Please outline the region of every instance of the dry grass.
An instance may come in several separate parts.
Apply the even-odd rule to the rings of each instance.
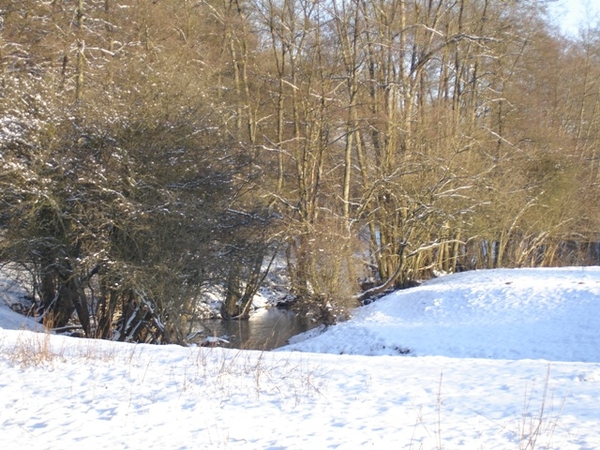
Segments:
[[[173,354],[172,361],[167,365],[160,359],[171,358],[169,352],[156,355],[145,351],[147,346],[132,344],[115,345],[107,341],[70,338],[43,333],[20,331],[16,336],[0,338],[0,358],[21,369],[58,370],[60,365],[75,363],[88,365],[93,367],[98,365],[114,367],[114,373],[120,373],[135,390],[142,386],[152,392],[178,391],[182,395],[202,398],[208,395],[223,399],[252,398],[256,401],[276,402],[284,408],[292,409],[310,399],[324,394],[329,376],[299,355],[289,355],[267,352],[236,350],[217,348],[178,348]],[[163,371],[167,367],[168,371],[160,384],[148,384],[148,379],[154,379],[157,371]]]
[[[257,400],[263,397],[276,398],[280,401],[292,405],[298,405],[302,399],[323,395],[328,376],[321,372],[320,368],[314,367],[296,354],[293,358],[288,355],[259,351],[234,350],[218,348],[198,348],[190,350],[190,359],[184,369],[182,387],[185,391],[195,387],[210,384],[225,397],[240,395],[246,396],[250,394]]]
[[[13,348],[2,346],[2,351],[10,362],[23,368],[43,366],[51,366],[56,360],[65,361],[64,348],[56,348],[52,343],[51,334],[45,333],[21,332],[18,336]]]
[[[559,425],[560,419],[566,398],[562,399],[558,408],[550,382],[551,378],[550,373],[551,365],[548,366],[541,392],[526,386],[524,394],[524,400],[518,424],[515,428],[508,427],[499,421],[486,417],[492,427],[497,427],[510,433],[518,450],[534,450],[538,449],[549,450],[553,449],[552,440],[555,432]],[[418,430],[421,426],[434,442],[432,448],[436,450],[442,450],[447,448],[443,435],[444,426],[443,407],[444,402],[442,385],[443,373],[440,374],[435,400],[435,407],[424,404],[419,405],[417,409],[417,415],[408,449],[413,450],[424,450],[424,443],[417,438]],[[424,410],[429,410],[430,420],[425,420]],[[435,414],[435,419],[431,419],[431,414]],[[485,449],[484,445],[478,448]]]
[[[519,450],[534,450],[540,446],[540,440],[546,439],[541,448],[546,449],[551,449],[552,438],[557,427],[561,415],[565,400],[563,399],[558,409],[554,409],[554,393],[550,389],[550,372],[551,366],[548,365],[547,371],[541,396],[537,410],[532,410],[533,395],[534,389],[525,392],[523,410],[520,424],[519,425]]]

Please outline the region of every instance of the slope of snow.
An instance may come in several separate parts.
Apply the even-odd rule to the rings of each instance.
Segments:
[[[600,267],[554,269],[509,269],[466,272],[432,280],[417,288],[397,292],[357,311],[353,320],[331,328],[315,338],[302,341],[303,335],[293,339],[294,344],[283,349],[329,353],[373,355],[384,354],[397,354],[403,350],[417,356],[432,355],[459,357],[506,359],[541,359],[560,361],[600,362]]]
[[[414,289],[396,293],[357,311],[353,319],[316,336],[305,335],[278,352],[138,345],[70,338],[20,330],[0,329],[0,448],[42,449],[86,448],[175,449],[357,449],[361,448],[448,449],[600,449],[600,379],[598,309],[600,268],[570,269],[480,271],[455,275],[434,280]],[[410,349],[409,356],[398,356],[403,348]]]
[[[18,281],[18,275],[11,271],[5,269],[0,276],[0,328],[6,329],[17,330],[24,329],[38,331],[43,331],[43,326],[38,323],[33,319],[20,314],[16,314],[9,306],[16,303],[22,305],[24,298],[28,297],[28,293]],[[9,278],[4,275],[8,272],[12,276]]]

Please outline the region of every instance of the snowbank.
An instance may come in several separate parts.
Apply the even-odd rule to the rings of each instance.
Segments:
[[[432,355],[465,358],[522,359],[542,359],[556,361],[600,362],[600,267],[552,269],[506,269],[467,272],[434,279],[416,288],[394,293],[372,304],[358,310],[352,320],[329,329],[319,336],[303,335],[293,338],[292,344],[281,349],[285,351],[295,350],[324,353],[373,355],[392,355],[407,352],[414,356]]]

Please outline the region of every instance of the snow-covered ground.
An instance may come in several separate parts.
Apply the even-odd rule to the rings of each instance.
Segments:
[[[409,290],[397,292],[355,312],[353,319],[316,335],[314,331],[294,339],[293,344],[274,352],[122,344],[56,336],[22,330],[32,324],[9,310],[2,301],[17,291],[0,293],[0,402],[0,448],[55,449],[73,448],[194,449],[362,449],[599,449],[600,441],[600,268],[585,268],[476,271],[439,278]]]

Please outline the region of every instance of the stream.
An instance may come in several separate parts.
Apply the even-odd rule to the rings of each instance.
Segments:
[[[239,348],[253,350],[271,350],[286,345],[289,338],[300,333],[310,330],[318,325],[305,318],[298,315],[287,309],[272,308],[256,310],[248,320],[242,320],[222,321],[217,319],[202,321],[203,330],[202,337],[213,337],[225,339],[227,343],[220,339],[217,345],[229,348]]]

